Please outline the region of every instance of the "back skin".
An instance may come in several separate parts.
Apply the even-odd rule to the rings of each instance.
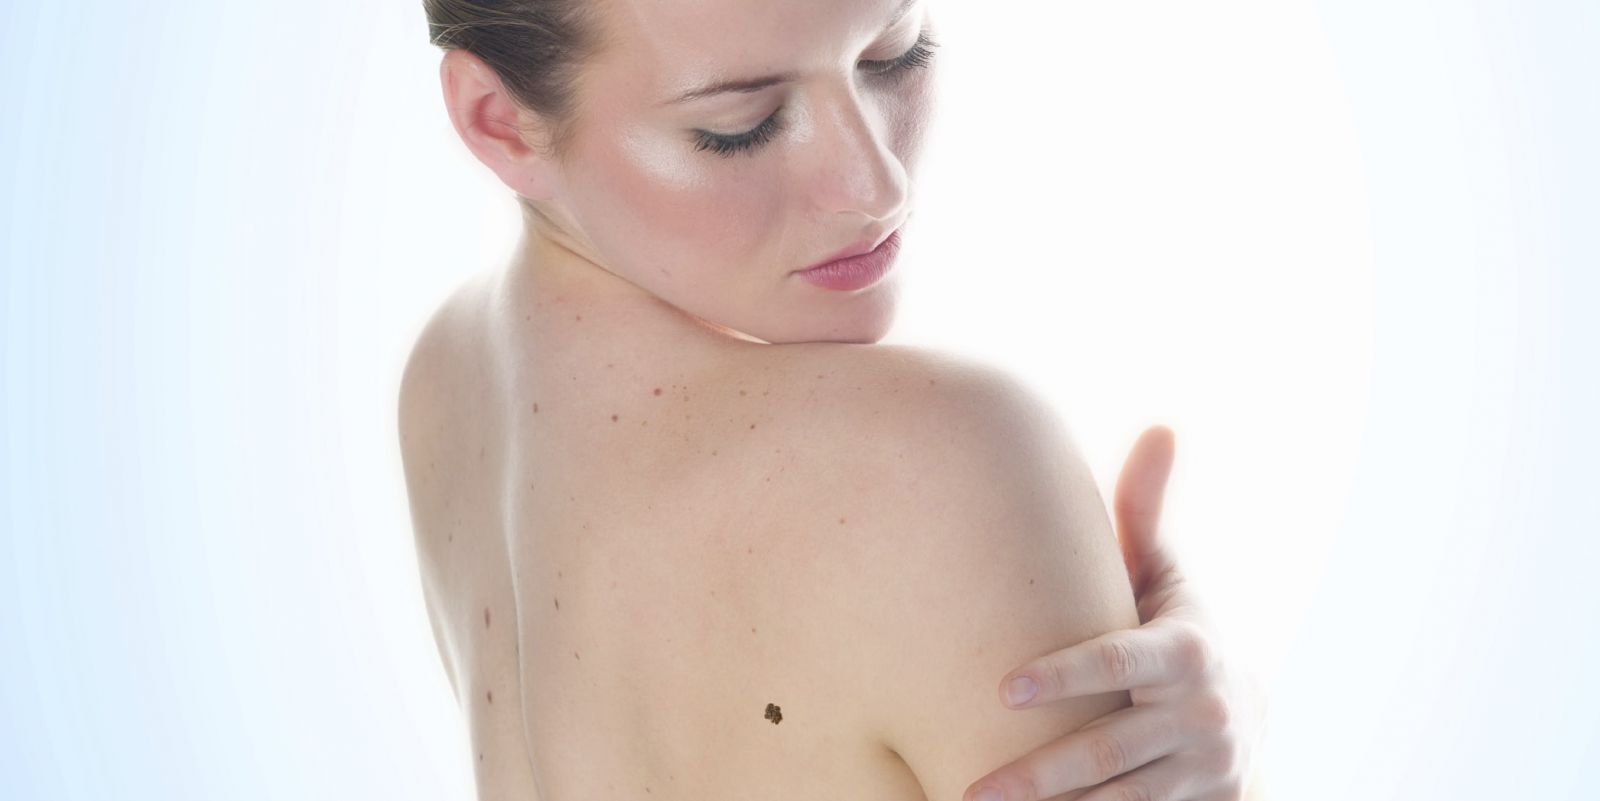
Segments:
[[[734,342],[691,325],[648,342],[583,333],[628,324],[620,309],[571,301],[557,293],[521,295],[515,283],[486,272],[466,284],[429,320],[407,364],[400,397],[400,436],[425,600],[445,669],[465,713],[480,798],[566,801],[593,798],[957,800],[983,774],[1131,701],[1125,692],[1085,697],[1018,712],[1000,703],[999,677],[1033,657],[1139,622],[1103,499],[1064,425],[1032,391],[992,368],[910,347],[827,343],[768,345]]]

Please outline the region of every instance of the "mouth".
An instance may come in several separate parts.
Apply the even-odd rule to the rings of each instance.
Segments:
[[[849,291],[863,289],[876,283],[887,274],[899,249],[900,243],[900,231],[898,227],[872,250],[833,260],[814,267],[796,272],[811,283],[832,290]]]

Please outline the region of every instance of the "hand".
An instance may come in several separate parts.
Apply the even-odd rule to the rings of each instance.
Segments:
[[[1092,788],[1080,801],[1242,801],[1250,773],[1252,751],[1264,728],[1267,707],[1264,687],[1251,672],[1226,663],[1208,618],[1165,545],[1156,535],[1162,500],[1173,459],[1173,432],[1163,425],[1146,429],[1134,446],[1119,477],[1115,497],[1116,528],[1136,600],[1141,627],[1111,632],[1037,659],[1007,675],[1000,684],[1000,699],[1013,708],[1022,709],[1069,697],[1128,690],[1133,705],[1111,712],[983,777],[969,788],[965,801],[975,801],[986,786],[1004,789],[1004,801],[1038,801],[1081,788]],[[1015,706],[1005,700],[1012,678],[1032,677],[1038,690],[1030,702]]]

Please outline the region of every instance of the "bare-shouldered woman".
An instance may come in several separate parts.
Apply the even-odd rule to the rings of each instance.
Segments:
[[[450,118],[471,151],[519,194],[527,227],[506,265],[474,276],[427,323],[408,362],[400,395],[400,434],[425,596],[442,657],[470,727],[481,799],[760,798],[959,799],[984,772],[1130,703],[1125,691],[1088,696],[1017,713],[995,703],[994,678],[1032,657],[1140,622],[1101,497],[1066,432],[1036,398],[995,370],[917,349],[876,344],[891,324],[899,272],[892,261],[911,209],[910,174],[931,105],[932,27],[924,4],[894,0],[744,4],[728,0],[486,3],[430,0],[435,41],[450,48],[440,71]],[[708,94],[720,80],[746,78],[780,63],[790,74]]]

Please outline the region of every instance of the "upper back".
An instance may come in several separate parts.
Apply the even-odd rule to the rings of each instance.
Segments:
[[[508,354],[473,311],[482,299],[465,292],[431,322],[409,367],[401,420],[419,557],[436,635],[469,724],[481,795],[564,801],[609,792],[641,797],[924,799],[917,777],[890,744],[893,710],[867,666],[865,631],[886,635],[897,622],[862,617],[894,607],[906,626],[922,625],[902,602],[925,576],[908,567],[934,562],[907,549],[949,547],[904,531],[908,486],[962,483],[966,462],[928,463],[936,437],[962,441],[983,425],[976,403],[995,390],[995,373],[965,361],[899,346],[823,344],[732,348],[708,358],[672,363],[597,352]],[[960,643],[950,644],[949,660],[968,659]]]

